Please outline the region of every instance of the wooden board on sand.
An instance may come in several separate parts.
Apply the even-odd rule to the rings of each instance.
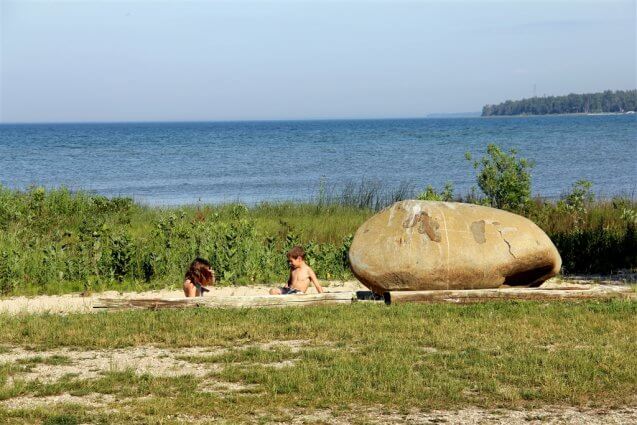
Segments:
[[[239,296],[179,298],[148,298],[144,299],[106,298],[100,298],[94,308],[115,309],[145,308],[150,309],[168,308],[213,307],[221,308],[228,307],[266,307],[299,306],[335,304],[351,304],[356,297],[355,292],[334,292],[319,294]]]
[[[631,287],[625,286],[599,285],[578,285],[573,287],[535,288],[506,287],[491,289],[457,290],[402,291],[392,291],[384,293],[384,300],[386,304],[395,304],[411,302],[424,303],[449,303],[462,304],[488,301],[507,300],[552,301],[582,300],[589,299],[634,298],[637,294]]]
[[[385,293],[383,298],[375,296],[369,291],[346,292],[329,292],[321,294],[287,295],[228,296],[220,297],[170,298],[100,298],[94,308],[108,310],[141,309],[188,308],[198,307],[221,308],[311,306],[337,304],[350,304],[357,301],[376,302],[384,302],[388,304],[396,304],[413,302],[420,303],[448,303],[461,304],[501,300],[561,301],[594,299],[637,298],[637,294],[631,287],[607,285],[579,285],[546,289],[538,288],[519,288],[511,287],[492,289],[460,290],[402,291],[393,291]]]

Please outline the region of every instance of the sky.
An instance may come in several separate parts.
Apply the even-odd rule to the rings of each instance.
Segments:
[[[525,97],[636,88],[636,1],[452,1],[442,2],[420,1],[287,1],[29,1],[0,0],[0,122],[186,121],[422,117],[430,113],[478,111],[485,105]]]

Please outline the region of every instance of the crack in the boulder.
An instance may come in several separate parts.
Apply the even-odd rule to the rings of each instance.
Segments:
[[[509,253],[513,258],[517,259],[512,250],[512,247],[510,242],[506,240],[503,233],[500,229],[496,227],[496,231],[497,229],[503,241],[507,244]]]

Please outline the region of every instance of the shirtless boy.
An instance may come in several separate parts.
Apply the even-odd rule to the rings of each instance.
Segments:
[[[304,260],[305,252],[301,247],[295,246],[289,251],[287,255],[290,268],[290,274],[287,285],[281,288],[274,288],[270,290],[270,295],[279,295],[304,294],[308,288],[311,281],[318,293],[323,293],[323,289],[319,283],[315,274],[311,267],[306,264]]]

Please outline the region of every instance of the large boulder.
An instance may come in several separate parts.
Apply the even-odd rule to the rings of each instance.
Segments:
[[[492,208],[462,203],[408,200],[395,203],[367,220],[356,232],[349,253],[349,257],[353,273],[362,283],[376,293],[401,290],[470,289],[496,288],[502,285],[516,285],[537,286],[560,271],[561,257],[548,236],[530,220],[512,213]]]

